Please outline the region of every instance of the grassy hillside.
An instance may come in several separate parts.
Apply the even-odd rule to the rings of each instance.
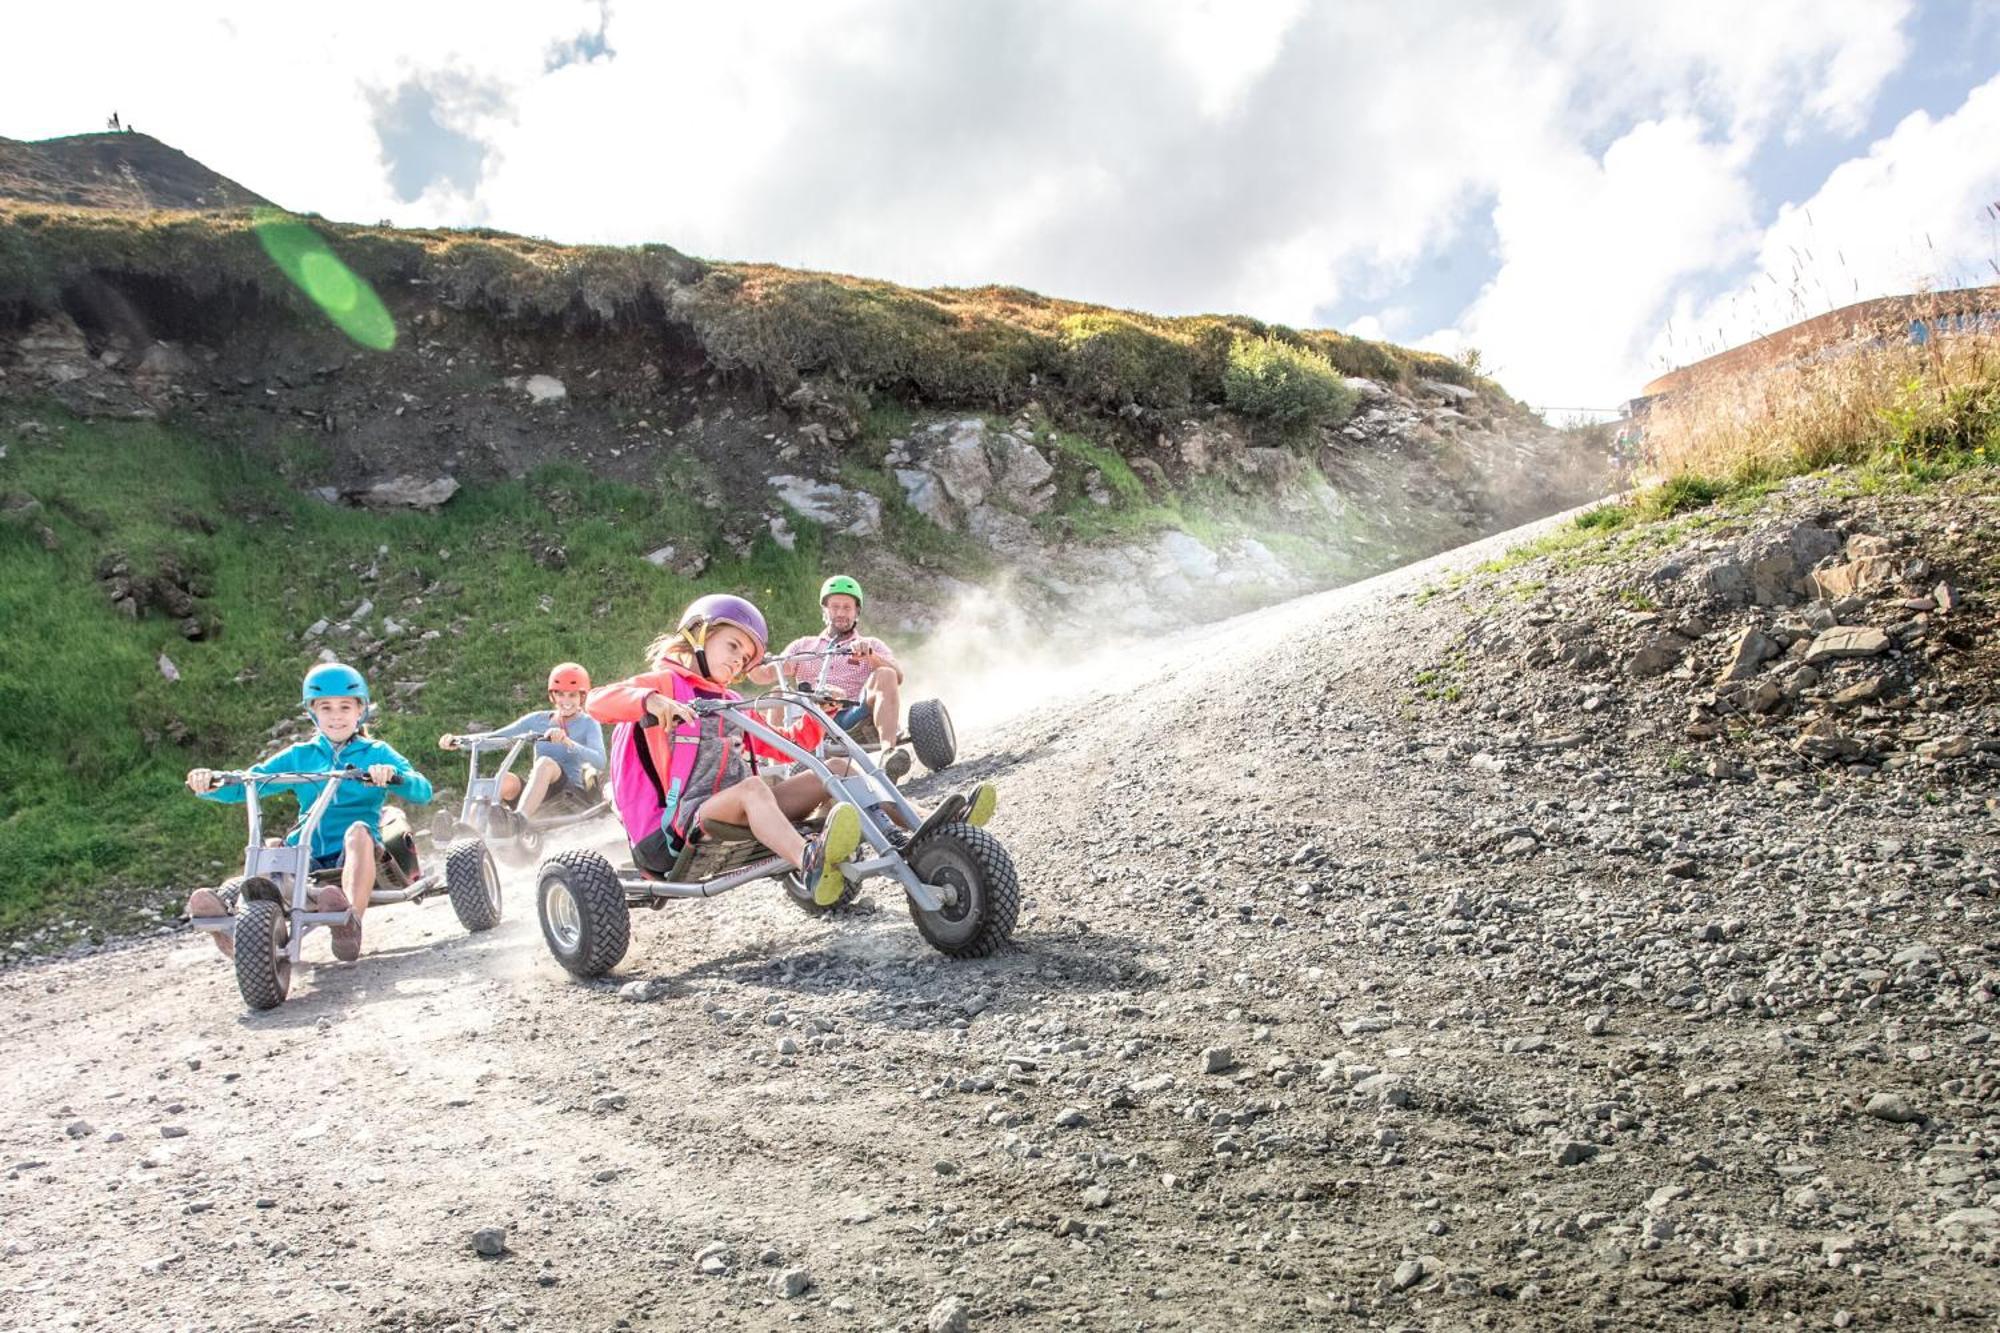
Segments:
[[[441,764],[434,737],[474,719],[497,725],[537,702],[548,665],[572,657],[606,678],[638,668],[640,649],[696,592],[727,587],[752,594],[785,631],[814,623],[817,535],[808,527],[791,553],[765,540],[745,560],[720,562],[695,585],[643,562],[643,553],[667,541],[705,541],[710,512],[556,467],[520,482],[469,490],[437,516],[368,513],[303,499],[284,475],[251,465],[239,450],[151,424],[89,424],[43,417],[64,427],[53,435],[8,439],[0,492],[33,495],[41,506],[0,524],[0,716],[0,930],[99,883],[154,885],[208,878],[210,860],[233,858],[241,843],[241,818],[172,790],[186,767],[246,763],[271,749],[265,729],[297,714],[297,681],[323,644],[348,657],[360,636],[337,628],[312,641],[303,632],[322,617],[338,622],[366,596],[376,607],[364,623],[373,638],[387,615],[407,627],[371,657],[355,656],[386,705],[378,732],[432,776],[458,783],[458,759]],[[167,563],[186,572],[220,631],[201,643],[183,640],[176,620],[157,611],[134,621],[116,610],[96,576],[115,552],[141,577]],[[567,568],[548,568],[534,557],[553,538],[567,548]],[[163,650],[180,671],[179,682],[165,680],[156,662]],[[396,682],[422,680],[422,689],[399,696]],[[60,549],[44,550],[42,526],[54,533]],[[310,467],[309,446],[299,446],[298,467]]]
[[[697,261],[666,246],[566,246],[488,231],[406,231],[313,221],[313,225],[393,307],[418,295],[447,309],[553,323],[568,329],[663,329],[694,342],[711,366],[750,376],[782,396],[810,377],[852,397],[858,413],[875,394],[904,401],[1011,408],[1035,397],[1094,412],[1182,413],[1204,406],[1228,407],[1283,432],[1338,423],[1352,404],[1340,381],[1351,374],[1399,384],[1427,378],[1475,387],[1503,412],[1526,414],[1496,385],[1448,358],[1323,330],[1300,331],[1239,316],[1160,317],[1060,300],[1009,287],[915,290],[880,281],[761,265]],[[0,327],[61,306],[65,289],[83,280],[107,280],[129,295],[170,292],[184,319],[204,306],[235,309],[248,301],[304,310],[303,299],[264,254],[248,211],[131,213],[0,200]]]

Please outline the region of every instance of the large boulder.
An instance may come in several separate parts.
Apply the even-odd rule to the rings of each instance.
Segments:
[[[896,468],[894,474],[912,508],[938,526],[950,532],[958,529],[958,517],[939,477],[933,472],[911,468]]]

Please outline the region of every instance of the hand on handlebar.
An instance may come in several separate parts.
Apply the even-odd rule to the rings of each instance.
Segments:
[[[646,699],[645,708],[662,725],[672,722],[691,722],[697,719],[696,710],[690,705],[655,692]]]
[[[556,744],[565,744],[571,741],[566,731],[558,726],[551,726],[543,735],[541,739],[546,742]]]
[[[376,764],[367,767],[365,771],[365,780],[371,785],[384,787],[399,784],[401,776],[397,769],[388,764]]]
[[[462,744],[462,738],[452,733],[439,736],[438,745],[441,751],[452,751],[460,748]]]
[[[219,784],[213,769],[197,768],[189,771],[186,776],[185,783],[190,791],[198,795],[214,791]]]

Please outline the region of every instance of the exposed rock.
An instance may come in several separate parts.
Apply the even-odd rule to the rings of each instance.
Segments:
[[[932,472],[909,468],[896,468],[894,474],[912,508],[938,526],[948,531],[956,531],[959,526],[958,518],[940,478]]]
[[[1888,637],[1882,630],[1871,627],[1852,627],[1838,626],[1820,633],[1812,642],[1805,655],[1805,664],[1816,667],[1833,660],[1876,656],[1888,650],[1890,645]]]
[[[346,493],[357,503],[365,507],[379,509],[407,509],[435,511],[452,498],[460,488],[458,481],[448,475],[429,479],[408,475],[401,475],[375,483],[364,489]]]
[[[778,475],[770,478],[770,483],[780,499],[802,517],[844,535],[858,537],[874,536],[881,531],[881,505],[876,495],[835,484],[792,475]]]
[[[1640,680],[1661,674],[1678,664],[1687,648],[1687,641],[1675,634],[1656,634],[1642,642],[1627,659],[1625,670],[1628,675]]]

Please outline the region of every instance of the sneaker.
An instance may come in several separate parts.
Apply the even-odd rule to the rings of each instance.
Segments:
[[[891,780],[900,781],[910,770],[912,761],[908,748],[898,745],[884,749],[881,753],[880,766]]]
[[[808,842],[802,871],[806,887],[812,892],[817,905],[828,908],[839,902],[846,889],[845,877],[839,867],[853,856],[860,843],[860,811],[850,802],[837,803],[826,820],[822,833]]]
[[[965,822],[975,827],[984,827],[993,815],[997,806],[997,789],[992,782],[981,782],[973,790],[968,799]]]
[[[330,926],[331,946],[334,957],[339,961],[351,962],[358,960],[362,939],[362,927],[359,921]],[[320,892],[315,910],[331,912],[347,911],[349,902],[340,886],[328,886]]]

